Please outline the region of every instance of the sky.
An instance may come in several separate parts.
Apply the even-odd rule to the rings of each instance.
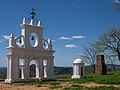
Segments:
[[[17,36],[21,35],[21,31],[20,24],[21,24],[24,17],[26,18],[30,18],[30,13],[32,8],[34,8],[36,13],[35,19],[39,20],[41,21],[44,28],[44,39],[52,38],[53,48],[55,51],[54,56],[55,56],[54,60],[55,66],[72,66],[72,62],[77,58],[80,58],[80,53],[82,50],[84,45],[88,45],[98,38],[99,34],[103,33],[109,30],[114,26],[119,28],[120,22],[120,14],[113,11],[113,0],[0,0],[0,50],[0,67],[6,67],[7,65],[7,56],[6,58],[7,51],[6,47],[8,46],[8,38],[11,33],[12,33],[16,36]]]

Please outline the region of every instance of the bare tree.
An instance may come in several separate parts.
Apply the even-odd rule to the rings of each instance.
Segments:
[[[97,53],[96,52],[95,48],[90,45],[91,46],[84,46],[83,50],[80,56],[81,59],[88,64],[90,64],[91,65],[93,69],[93,73],[95,73],[95,62]]]
[[[102,34],[100,34],[100,35],[97,41],[96,41],[92,44],[94,48],[97,48],[95,49],[99,52],[108,52],[114,54],[114,56],[117,56],[120,62],[120,28],[114,28],[116,27],[113,28],[109,31]]]
[[[106,61],[106,63],[110,64],[112,67],[114,72],[116,70],[115,66],[116,62],[118,59],[117,60],[116,56],[112,55],[105,55]]]
[[[113,2],[113,11],[116,12],[120,12],[120,0],[115,0],[111,1]]]

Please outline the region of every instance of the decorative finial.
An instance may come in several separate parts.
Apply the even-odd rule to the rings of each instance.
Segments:
[[[48,45],[49,43],[48,48],[50,50],[52,50],[52,44],[51,39],[48,39]]]
[[[10,38],[13,38],[15,36],[12,34],[11,33]]]
[[[26,18],[23,18],[23,24],[26,24]]]
[[[34,19],[36,12],[35,14],[35,10],[36,9],[32,8],[32,12],[30,13],[31,15],[31,19]]]
[[[51,44],[52,44],[52,43],[51,39],[48,39],[48,43]]]
[[[31,19],[30,25],[34,25],[34,21],[35,20]]]
[[[42,24],[40,20],[38,23],[38,26],[42,26]]]

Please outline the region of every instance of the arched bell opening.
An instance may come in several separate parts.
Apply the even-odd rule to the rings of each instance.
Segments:
[[[43,49],[48,49],[48,42],[47,41],[43,39]]]
[[[15,38],[16,45],[21,48],[24,46],[24,40],[23,36],[19,36]]]
[[[29,38],[31,46],[33,47],[37,47],[39,42],[39,39],[36,33],[31,33]]]

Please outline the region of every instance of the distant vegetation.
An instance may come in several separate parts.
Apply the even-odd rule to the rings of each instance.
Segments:
[[[0,79],[5,79],[7,75],[7,68],[5,67],[0,67]]]

